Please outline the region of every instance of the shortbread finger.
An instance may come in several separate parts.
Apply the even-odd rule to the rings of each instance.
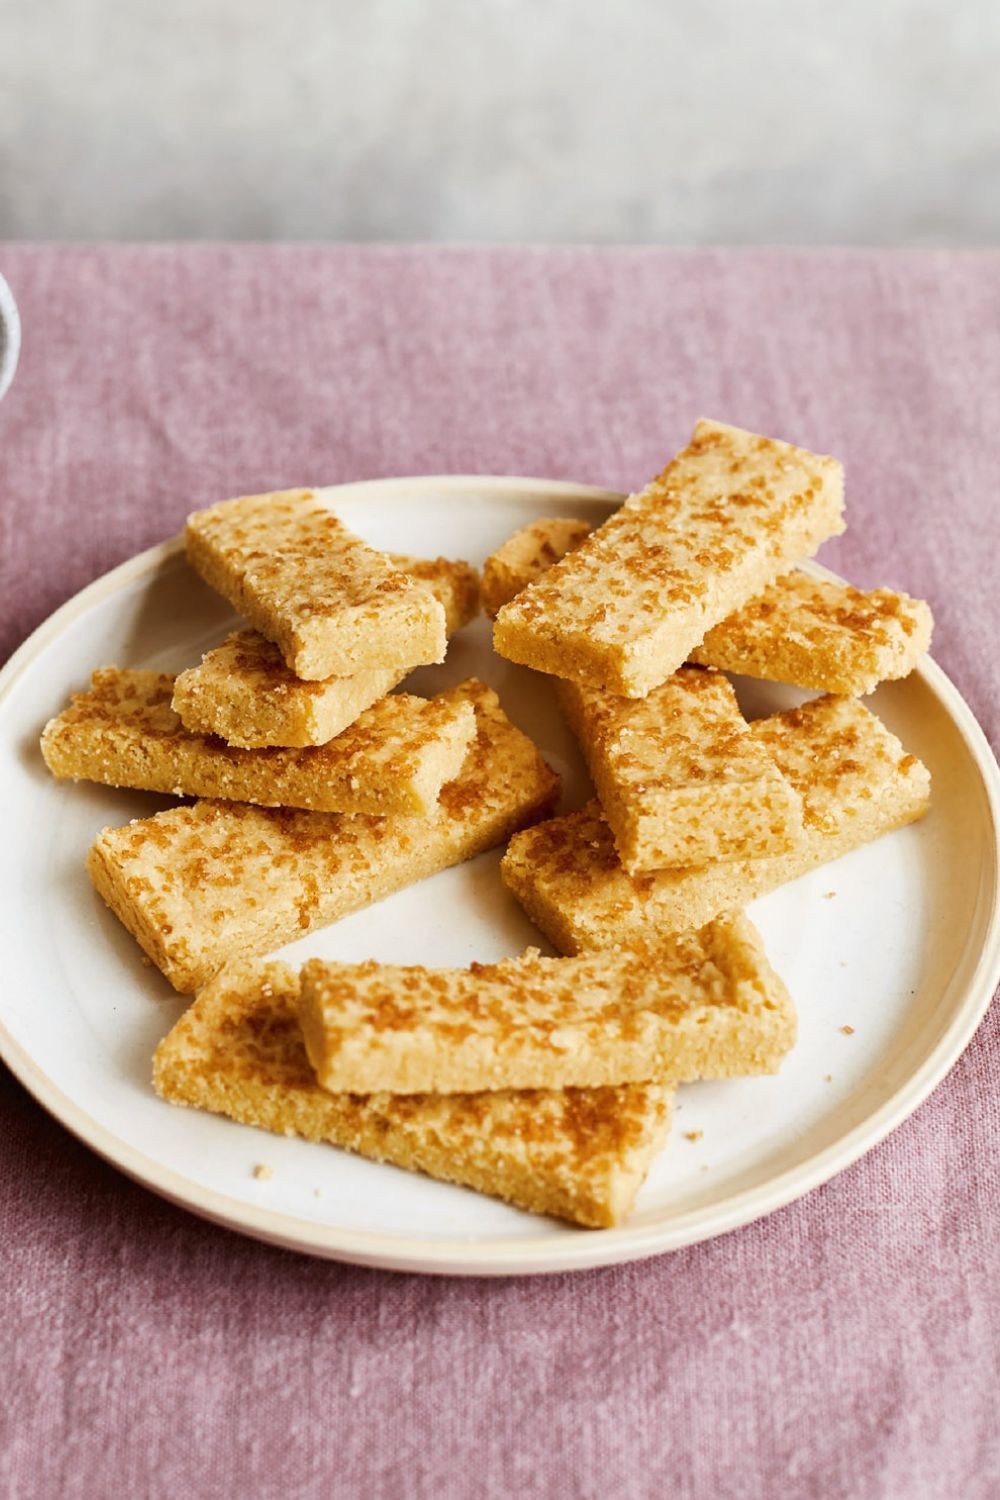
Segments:
[[[826,697],[751,725],[751,731],[803,799],[804,837],[788,854],[668,870],[632,877],[621,866],[609,828],[597,802],[514,838],[501,866],[503,879],[539,928],[561,952],[571,954],[700,926],[722,911],[743,907],[755,898],[882,835],[920,818],[928,808],[930,779],[926,769],[856,698]]]
[[[641,701],[624,698],[557,678],[559,702],[583,750],[623,866],[630,874],[670,867],[785,853],[802,837],[802,800],[746,725],[728,678],[713,670],[683,667]]]
[[[177,990],[189,992],[200,988],[231,959],[263,954],[420,879],[499,844],[553,807],[560,784],[526,736],[509,722],[493,692],[474,679],[440,696],[446,701],[473,704],[478,732],[458,776],[441,790],[437,812],[429,818],[349,816],[205,800],[100,832],[88,856],[87,867],[99,893]]]
[[[640,493],[630,498],[608,521],[498,612],[493,641],[500,654],[516,662],[624,696],[643,697],[679,667],[709,631],[842,528],[843,471],[836,460],[715,422],[699,421],[692,442]]]
[[[444,609],[446,634],[450,637],[476,617],[480,608],[480,576],[476,569],[466,561],[443,558],[427,559],[392,553],[387,555],[393,565],[428,587]]]
[[[411,1093],[460,1093],[498,1089],[590,1087],[664,1079],[676,1082],[774,1072],[795,1039],[795,1014],[788,992],[769,964],[758,935],[745,916],[730,916],[656,945],[639,945],[569,958],[543,958],[535,951],[496,964],[437,970],[310,960],[302,969],[301,1023],[307,1051],[320,1083],[332,1091]]]
[[[787,683],[823,693],[858,696],[872,692],[880,682],[906,677],[929,648],[934,620],[926,602],[886,588],[865,592],[839,581],[817,579],[795,569],[714,628],[688,655],[692,662],[758,678]],[[484,609],[491,614],[586,538],[591,528],[584,522],[541,521],[516,534],[495,556],[510,555],[501,585],[491,585],[490,603],[486,598],[486,578],[492,559],[484,565]],[[546,535],[549,527],[576,527],[565,546]]]
[[[692,661],[742,674],[825,692],[853,696],[869,693],[882,681],[906,677],[929,647],[934,619],[926,602],[886,589],[864,592],[844,583],[817,579],[795,570],[708,633],[702,643],[689,654]]]
[[[240,748],[323,746],[355,721],[361,713],[397,686],[413,669],[408,646],[398,661],[347,676],[306,683],[289,670],[277,646],[255,630],[240,630],[205,655],[200,664],[177,675],[172,703],[186,728],[198,733],[213,734]],[[429,587],[444,609],[449,636],[474,618],[479,608],[479,575],[468,563],[443,559],[427,560],[392,555],[391,561]]]
[[[171,704],[187,729],[197,733],[214,734],[236,747],[254,749],[273,747],[298,748],[323,746],[354,723],[361,713],[393,690],[410,673],[410,666],[395,663],[346,676],[306,683],[288,669],[277,646],[255,630],[240,630],[205,655],[200,664],[177,675]]]
[[[214,798],[326,811],[427,816],[435,810],[441,787],[457,775],[475,731],[475,715],[470,703],[440,698],[429,700],[403,694],[383,698],[362,714],[354,724],[324,746],[304,749],[237,750],[213,736],[194,734],[183,728],[171,705],[175,679],[168,674],[111,668],[93,673],[91,691],[73,696],[70,707],[47,725],[40,741],[45,760],[54,775],[189,797]]]
[[[588,522],[570,518],[541,518],[518,531],[483,562],[481,596],[484,613],[494,619],[501,608],[557,561],[580,545],[593,529]]]
[[[156,1051],[153,1082],[159,1094],[173,1104],[198,1107],[283,1136],[296,1135],[486,1193],[533,1212],[557,1216],[588,1227],[610,1227],[627,1216],[654,1157],[665,1143],[670,1125],[673,1089],[662,1081],[611,1088],[432,1096],[331,1094],[317,1083],[307,1057],[297,1019],[298,979],[285,963],[233,964],[197,997]]]
[[[187,556],[195,569],[262,633],[278,645],[288,667],[300,678],[314,680],[397,664],[407,655],[409,667],[443,660],[445,649],[445,613],[434,593],[359,539],[308,489],[230,499],[189,516],[185,534]]]

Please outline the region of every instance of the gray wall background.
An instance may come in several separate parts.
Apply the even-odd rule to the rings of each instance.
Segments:
[[[595,0],[0,0],[0,236],[11,238],[303,238],[469,240],[974,244],[1000,241],[1000,0]]]

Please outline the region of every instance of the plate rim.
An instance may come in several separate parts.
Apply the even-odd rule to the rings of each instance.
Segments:
[[[1000,769],[985,735],[967,703],[942,668],[927,655],[914,668],[947,713],[980,774],[990,813],[992,865],[983,943],[969,979],[938,1042],[889,1099],[829,1145],[805,1161],[716,1204],[690,1210],[669,1224],[624,1224],[608,1230],[583,1230],[552,1242],[534,1237],[449,1241],[418,1235],[395,1236],[322,1224],[252,1204],[198,1184],[131,1145],[90,1114],[58,1086],[0,1018],[0,1057],[37,1103],[84,1145],[143,1187],[217,1225],[287,1249],[357,1265],[394,1271],[480,1276],[552,1274],[622,1264],[679,1249],[735,1230],[790,1204],[848,1168],[907,1119],[946,1076],[976,1032],[1000,981]],[[314,488],[326,497],[410,498],[423,491],[489,494],[536,496],[541,501],[622,502],[621,492],[570,481],[516,476],[458,474],[389,477]],[[175,536],[133,555],[79,590],[40,623],[0,669],[0,705],[32,663],[75,617],[164,566],[183,550],[183,537]],[[839,576],[812,561],[807,571],[833,580]]]

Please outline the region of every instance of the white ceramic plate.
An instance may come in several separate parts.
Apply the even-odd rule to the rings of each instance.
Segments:
[[[787,1203],[844,1168],[901,1122],[945,1075],[980,1020],[1000,973],[997,903],[998,770],[985,740],[957,691],[930,661],[903,683],[881,687],[871,705],[933,772],[934,808],[925,821],[844,858],[755,903],[750,912],[800,1007],[801,1038],[777,1077],[684,1087],[671,1143],[655,1164],[626,1225],[589,1232],[525,1214],[486,1198],[321,1146],[274,1137],[159,1101],[150,1088],[150,1055],[184,1006],[89,887],[82,860],[97,829],[168,805],[163,798],[52,782],[36,748],[42,725],[100,664],[178,669],[194,661],[233,624],[229,610],[186,566],[175,541],[141,555],[87,588],[43,625],[0,673],[0,789],[6,828],[0,895],[5,924],[5,983],[0,1001],[0,1047],[7,1063],[41,1103],[72,1132],[137,1180],[209,1219],[313,1254],[399,1269],[488,1274],[542,1272],[610,1264],[661,1252],[732,1229]],[[396,551],[481,559],[518,527],[543,514],[580,514],[600,520],[620,497],[570,484],[501,478],[424,478],[353,485],[326,492],[339,515],[375,545]],[[515,953],[541,939],[499,881],[497,852],[408,889],[288,948],[288,955],[459,965]],[[589,785],[543,679],[495,657],[483,619],[453,641],[446,665],[416,672],[410,684],[428,693],[476,672],[497,688],[504,706],[564,775],[568,805],[584,801]],[[804,696],[774,685],[738,683],[748,713],[774,711]],[[253,1177],[257,1163],[274,1170],[266,1181]]]

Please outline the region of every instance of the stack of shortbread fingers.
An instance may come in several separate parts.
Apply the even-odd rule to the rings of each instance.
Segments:
[[[867,594],[796,569],[842,526],[842,472],[835,460],[706,420],[665,471],[597,528],[565,518],[535,521],[485,561],[481,583],[469,564],[380,555],[352,534],[310,490],[239,498],[190,516],[186,538],[189,561],[250,623],[180,676],[105,668],[43,732],[42,751],[54,774],[199,798],[99,835],[87,859],[95,887],[175,988],[197,998],[156,1051],[153,1080],[162,1097],[267,1129],[331,1143],[594,1227],[623,1219],[667,1133],[677,1083],[775,1072],[796,1038],[795,1008],[742,907],[779,884],[921,816],[929,801],[928,772],[857,699],[885,679],[906,676],[930,642],[931,616],[926,604],[883,589]],[[266,956],[286,942],[425,876],[506,843],[501,876],[562,957],[538,953],[458,971],[310,960],[297,970]],[[501,656],[548,673],[598,793],[584,808],[554,817],[559,780],[484,684],[472,679],[428,701],[394,690],[413,667],[443,659],[447,637],[477,613],[480,594]],[[788,712],[747,724],[726,672],[766,678],[822,694]]]

